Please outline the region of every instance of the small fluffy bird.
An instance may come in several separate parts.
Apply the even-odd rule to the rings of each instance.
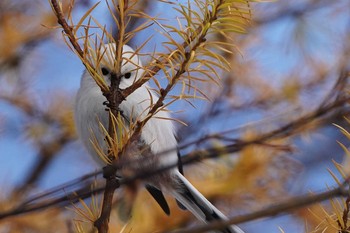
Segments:
[[[169,150],[177,147],[177,142],[173,123],[170,119],[170,116],[166,108],[158,111],[143,127],[137,145],[141,148],[146,146],[149,150],[130,150],[127,156],[123,155],[123,159],[141,158],[140,163],[130,165],[134,172],[152,170],[172,164],[176,164],[179,158],[176,150]],[[163,192],[171,195],[176,198],[179,206],[192,212],[197,218],[205,223],[228,219],[215,207],[179,172],[178,168],[174,168],[150,177],[145,180],[146,188],[159,204],[166,214],[171,214],[168,205],[163,195]],[[104,148],[107,152],[107,146],[105,140],[105,136],[100,127],[99,122],[108,130],[109,115],[103,103],[106,101],[98,85],[86,69],[82,75],[80,87],[76,97],[75,112],[75,121],[78,134],[80,138],[90,154],[95,157],[99,157],[98,156],[90,139],[94,137],[101,148]],[[143,73],[142,64],[138,56],[132,48],[126,45],[123,45],[121,69],[121,74],[118,78],[114,69],[116,43],[109,43],[101,46],[102,59],[98,68],[106,83],[110,85],[112,78],[120,79],[120,83],[119,88],[124,89],[130,86],[137,80],[141,78]],[[128,122],[143,119],[147,116],[150,106],[158,100],[157,96],[149,87],[147,82],[128,96],[119,106],[120,111],[123,117],[125,123],[122,129],[127,130]],[[238,227],[234,225],[218,230],[216,232],[229,233],[245,233]],[[144,155],[135,153],[144,151],[149,151]]]

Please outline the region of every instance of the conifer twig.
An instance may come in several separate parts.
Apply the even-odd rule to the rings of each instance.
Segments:
[[[112,206],[112,202],[115,189],[120,186],[118,181],[116,177],[116,168],[111,165],[107,165],[104,169],[104,177],[106,180],[106,186],[105,186],[103,203],[100,217],[95,221],[94,225],[98,230],[99,233],[107,233],[110,215]],[[111,115],[118,116],[118,110],[119,104],[125,99],[121,97],[119,87],[120,79],[116,77],[111,79],[111,85],[108,91],[104,91],[101,87],[101,90],[109,103],[110,108],[109,123],[108,133],[111,138],[114,138],[114,132]],[[58,22],[62,27],[65,33],[68,37],[70,42],[84,64],[89,61],[84,59],[84,53],[77,41],[74,33],[72,27],[68,25],[61,8],[56,0],[51,0],[51,5],[54,12],[58,20]],[[112,153],[111,155],[111,150],[108,151],[109,156],[112,160],[116,158]],[[127,0],[123,0],[119,3],[124,3],[124,7],[128,5]],[[124,11],[125,9],[123,6],[119,11]],[[120,49],[121,43],[118,43],[119,51]],[[111,149],[111,144],[107,146]],[[87,64],[92,68],[91,64]],[[120,71],[116,73],[119,75]]]
[[[72,29],[73,28],[69,26],[66,20],[61,8],[56,0],[50,0],[51,5],[54,12],[57,18],[58,22],[62,27],[65,33],[68,37],[73,47],[80,57],[81,58],[85,57],[84,56],[84,53],[81,48],[77,41],[77,39],[74,34]]]
[[[115,75],[111,76],[111,82],[108,93],[104,93],[109,103],[109,117],[108,136],[111,138],[115,138],[116,136],[115,124],[113,122],[117,117],[120,112],[119,107],[121,103],[125,98],[121,95],[121,91],[119,86],[121,81],[120,74],[121,76],[122,56],[122,48],[125,42],[124,41],[127,14],[126,13],[129,4],[127,0],[119,0],[117,5],[114,3],[116,10],[119,15],[120,19],[116,21],[119,30],[117,37],[117,42],[115,53]],[[106,185],[105,187],[101,213],[98,219],[94,222],[94,226],[97,228],[99,233],[108,233],[110,216],[113,204],[113,198],[115,190],[120,187],[119,181],[116,175],[117,171],[116,167],[111,164],[107,164],[103,171],[103,175],[106,180]],[[113,162],[117,160],[119,155],[113,153],[113,143],[108,140],[106,140],[108,143],[108,154],[109,160]]]
[[[193,62],[196,55],[197,50],[206,42],[206,38],[211,27],[207,25],[211,25],[219,18],[220,12],[220,8],[224,5],[228,3],[223,0],[220,0],[213,3],[213,9],[209,11],[205,12],[202,24],[194,29],[194,32],[188,35],[188,39],[186,40],[180,45],[185,51],[182,55],[182,60],[180,64],[179,68],[171,78],[171,79],[165,88],[160,89],[160,95],[157,101],[151,106],[149,110],[146,118],[141,121],[137,122],[132,135],[129,140],[126,144],[126,146],[131,143],[138,138],[143,126],[145,125],[164,104],[165,99],[181,77],[185,72],[190,73],[189,67]],[[146,72],[146,76],[138,80],[131,86],[121,91],[121,95],[125,97],[131,93],[144,84],[149,78],[160,70],[161,66],[165,66],[165,64],[159,65],[164,61],[166,64],[171,59],[162,59],[164,60],[156,60],[154,65],[151,69]],[[187,52],[186,49],[189,45],[190,48]],[[216,56],[215,59],[219,59]]]

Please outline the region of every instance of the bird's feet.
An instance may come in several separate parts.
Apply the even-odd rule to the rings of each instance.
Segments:
[[[104,105],[108,108],[105,108],[105,111],[109,111],[109,109],[116,109],[117,112],[120,113],[121,116],[125,116],[123,115],[123,111],[118,107],[117,109],[115,106],[111,105],[109,101],[107,100],[103,102],[103,106]]]

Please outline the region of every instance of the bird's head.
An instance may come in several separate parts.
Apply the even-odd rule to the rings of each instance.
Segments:
[[[128,45],[124,45],[122,49],[122,60],[121,64],[120,73],[116,70],[115,62],[116,44],[114,43],[109,43],[101,46],[100,53],[102,55],[101,60],[97,68],[100,73],[108,85],[112,84],[111,83],[111,79],[114,78],[120,79],[120,83],[119,88],[124,89],[132,85],[135,81],[141,77],[143,72],[142,65],[141,61],[138,56],[132,48]]]

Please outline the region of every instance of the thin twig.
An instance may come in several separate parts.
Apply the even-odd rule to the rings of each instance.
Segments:
[[[343,196],[349,196],[349,191],[345,187],[346,183],[340,186],[331,190],[322,192],[317,194],[308,194],[297,197],[294,197],[282,202],[273,205],[257,211],[243,215],[231,218],[226,221],[214,222],[209,224],[191,228],[187,229],[179,229],[171,232],[174,233],[195,233],[206,232],[212,230],[218,229],[222,229],[230,225],[235,224],[246,222],[258,219],[265,217],[274,216],[282,213],[291,211],[317,203],[333,198]]]
[[[12,216],[16,216],[44,209],[51,207],[64,207],[73,203],[75,203],[82,199],[90,198],[92,194],[94,194],[102,192],[105,188],[103,187],[99,187],[92,190],[91,189],[91,184],[86,184],[85,186],[68,194],[66,194],[60,197],[54,199],[46,200],[36,204],[21,204],[13,209],[6,211],[0,213],[0,219],[4,219]],[[27,203],[28,201],[24,202]]]
[[[61,8],[57,2],[56,0],[51,0],[51,4],[58,21],[58,22],[62,27],[65,33],[68,37],[73,47],[80,57],[81,59],[84,57],[84,53],[81,48],[77,41],[77,39],[74,34],[71,26],[69,26],[66,20]]]

